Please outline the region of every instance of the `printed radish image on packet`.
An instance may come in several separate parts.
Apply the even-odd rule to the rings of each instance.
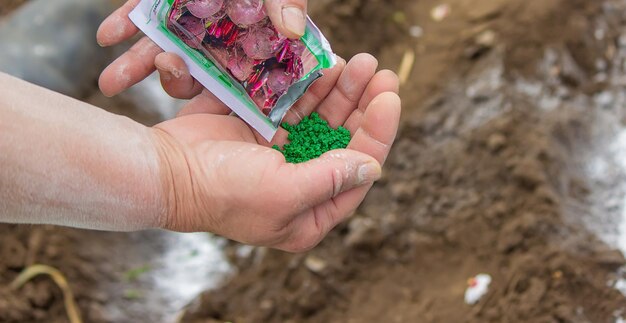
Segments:
[[[180,55],[187,64],[191,73],[197,80],[269,141],[273,138],[284,116],[291,107],[322,74],[321,70],[335,66],[336,60],[328,42],[309,18],[304,36],[300,39],[291,40],[277,32],[265,11],[263,0],[142,0],[129,16],[132,21],[163,50]]]

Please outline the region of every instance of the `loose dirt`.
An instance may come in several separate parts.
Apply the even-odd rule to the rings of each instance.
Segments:
[[[625,263],[622,254],[597,239],[571,218],[591,216],[571,208],[592,189],[573,165],[578,165],[577,152],[590,147],[593,107],[576,105],[581,96],[595,92],[603,83],[590,80],[597,59],[603,59],[617,37],[609,27],[603,42],[593,35],[599,6],[588,2],[449,1],[451,14],[441,22],[433,22],[427,15],[439,2],[330,1],[318,10],[327,12],[339,2],[339,13],[317,17],[342,54],[371,49],[380,57],[383,67],[396,68],[403,52],[414,49],[418,55],[410,80],[403,89],[405,123],[383,177],[351,221],[334,231],[320,246],[308,254],[293,256],[267,250],[260,264],[240,266],[240,273],[221,289],[208,292],[191,305],[182,322],[227,321],[250,322],[613,322],[626,310],[626,298],[609,284],[618,280],[617,269]],[[495,277],[488,295],[474,308],[462,302],[467,279],[483,271]],[[568,95],[559,96],[550,112],[539,95],[544,87],[554,91],[565,88]],[[400,32],[412,24],[421,26],[425,35],[415,40]],[[554,60],[545,57],[548,47],[559,53]],[[349,34],[353,27],[367,32]],[[624,22],[617,18],[613,29]]]
[[[626,298],[614,287],[620,280],[624,257],[586,225],[603,215],[592,212],[592,195],[596,188],[584,170],[592,153],[606,145],[593,134],[605,125],[599,115],[612,116],[620,127],[624,108],[600,109],[594,99],[612,83],[597,75],[612,69],[626,22],[621,13],[626,7],[621,1],[597,2],[588,1],[458,0],[442,1],[322,0],[311,2],[311,13],[340,55],[347,57],[364,50],[380,57],[381,67],[396,70],[407,51],[416,53],[413,69],[402,91],[404,106],[403,126],[382,178],[351,220],[338,228],[315,250],[298,256],[258,248],[248,257],[235,257],[235,243],[227,247],[239,273],[217,290],[206,292],[188,307],[181,322],[612,322],[626,314]],[[17,293],[4,287],[28,264],[45,262],[65,272],[90,323],[136,321],[124,316],[124,304],[119,305],[121,313],[113,320],[103,307],[116,298],[96,286],[124,270],[108,266],[106,248],[94,253],[89,241],[109,239],[112,249],[139,242],[124,235],[106,234],[58,228],[0,225],[0,322],[62,322],[65,318],[60,291],[45,278],[38,278]],[[484,271],[494,277],[488,294],[474,307],[462,302],[467,279]],[[449,15],[439,22],[430,18],[431,10],[440,4],[449,4]]]

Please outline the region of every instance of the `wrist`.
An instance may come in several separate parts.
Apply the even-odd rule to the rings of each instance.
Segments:
[[[190,224],[186,220],[192,212],[194,191],[191,176],[191,170],[187,158],[182,147],[168,132],[156,126],[150,129],[153,142],[156,150],[158,163],[158,179],[162,204],[162,211],[157,220],[157,228],[175,231],[189,231]]]

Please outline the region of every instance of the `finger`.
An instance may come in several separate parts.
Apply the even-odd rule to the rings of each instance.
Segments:
[[[343,193],[364,185],[368,186],[380,178],[381,172],[380,164],[371,156],[352,150],[338,150],[324,154],[317,159],[299,165],[285,164],[276,172],[275,176],[278,180],[275,186],[288,188],[289,195],[281,206],[289,208],[285,214],[301,214],[287,221],[286,229],[287,237],[277,247],[287,251],[296,252],[307,250],[315,245],[336,225],[337,221],[333,213],[317,211],[311,211],[312,206],[322,204]],[[305,210],[310,210],[302,214]]]
[[[364,113],[372,101],[372,100],[381,94],[387,92],[399,93],[400,82],[397,74],[392,71],[388,70],[383,70],[375,74],[371,81],[368,85],[364,93],[359,102],[359,109]]]
[[[346,66],[346,61],[339,57],[336,65],[332,68],[324,70],[324,75],[312,85],[302,98],[297,101],[291,109],[287,112],[283,121],[292,124],[297,124],[306,116],[310,115],[329,94],[335,86],[339,78]]]
[[[272,147],[276,145],[282,148],[288,141],[289,132],[282,128],[279,128],[277,132],[271,142],[267,143],[267,147]],[[263,144],[267,141],[265,140],[259,143]]]
[[[295,218],[286,229],[287,235],[276,244],[270,247],[284,251],[294,253],[300,253],[308,251],[312,249],[320,243],[324,238],[336,225],[333,225],[333,221],[327,217],[328,213],[323,214],[318,212],[310,211],[302,215]]]
[[[178,113],[177,117],[180,117],[195,114],[208,114],[227,115],[232,111],[209,91],[205,89],[200,92],[201,93],[189,101]]]
[[[333,67],[323,71],[324,75],[314,83],[298,101],[287,112],[282,121],[292,125],[297,124],[306,116],[310,115],[328,95],[335,86],[340,76],[346,65],[346,61],[337,55],[337,64]],[[255,134],[259,143],[266,146],[271,146],[276,145],[283,146],[287,141],[288,133],[281,128],[279,128],[277,133],[271,142],[266,141],[257,131]]]
[[[368,184],[340,194],[332,200],[326,202],[315,207],[309,212],[301,215],[296,218],[288,232],[290,233],[276,248],[289,252],[302,252],[307,251],[313,248],[333,229],[338,225],[351,217],[362,202],[373,185],[374,184]]]
[[[299,215],[290,226],[289,237],[277,247],[286,251],[295,252],[305,251],[315,246],[330,230],[350,216],[363,201],[372,184],[369,183],[344,192],[333,198],[314,207],[312,211]],[[375,158],[382,165],[396,136],[400,116],[401,102],[396,93],[388,92],[379,95],[371,102],[366,111],[362,126],[358,130],[348,148],[363,152]]]
[[[190,99],[201,93],[204,87],[192,77],[185,63],[178,55],[171,53],[161,53],[156,56],[154,62],[155,66],[159,72],[162,85],[166,92],[173,97],[181,99]]]
[[[278,31],[289,38],[297,39],[303,36],[305,32],[306,24],[307,0],[266,0],[265,2],[267,14]]]
[[[378,161],[368,154],[353,150],[344,149],[328,152],[316,159],[300,164],[282,164],[276,172],[275,177],[277,187],[289,188],[287,198],[292,203],[285,203],[289,214],[297,214],[354,188],[363,185],[371,183],[380,177],[381,167]]]
[[[297,124],[306,116],[310,115],[327,96],[335,86],[341,74],[345,67],[346,63],[342,58],[337,57],[337,64],[332,68],[324,70],[324,76],[315,82],[307,91],[284,116],[283,121],[289,124]],[[287,142],[288,132],[281,128],[279,128],[275,136],[271,142],[266,141],[258,132],[255,132],[258,143],[267,146],[271,147],[275,145],[283,146]]]
[[[121,7],[115,11],[102,22],[97,32],[97,41],[99,45],[105,47],[114,45],[119,43],[134,36],[139,30],[128,17],[129,13],[136,7],[140,0],[129,0]]]
[[[362,124],[356,132],[348,148],[365,153],[373,157],[383,166],[397,133],[401,109],[401,101],[397,94],[392,92],[387,92],[377,96],[370,104],[366,110]],[[365,197],[371,186],[372,185],[357,188],[341,194],[330,201],[316,207],[316,212],[320,212],[333,221],[335,225],[341,222],[351,215],[361,203]]]
[[[329,125],[334,128],[343,125],[353,111],[358,108],[359,103],[368,85],[374,76],[379,62],[372,56],[368,54],[359,54],[349,61],[334,87],[327,97],[321,104],[317,110],[324,119],[328,121]]]
[[[395,139],[397,133],[401,110],[401,101],[397,93],[391,92],[386,92],[379,95],[371,101],[366,110],[359,128],[354,133],[348,148],[365,153],[373,157],[382,165],[385,161],[389,153],[391,146]]]
[[[344,125],[350,132],[354,134],[361,124],[366,109],[374,98],[383,93],[387,92],[398,93],[399,89],[399,80],[397,76],[394,72],[388,70],[384,70],[377,73],[372,79],[368,85],[359,103],[359,109],[354,110]]]
[[[155,71],[154,61],[156,56],[163,51],[158,46],[147,37],[143,37],[130,49],[108,66],[102,73],[99,80],[99,86],[103,94],[110,97],[118,94],[144,79]]]
[[[267,147],[273,147],[276,145],[280,147],[287,143],[289,134],[283,127],[279,127],[271,141],[266,140],[257,130],[253,130],[256,140],[258,144]]]

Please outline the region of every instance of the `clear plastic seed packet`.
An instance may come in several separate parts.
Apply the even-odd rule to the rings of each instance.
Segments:
[[[164,50],[180,55],[187,64],[192,75],[196,79],[269,141],[273,138],[284,116],[291,107],[322,74],[321,70],[335,65],[336,59],[327,40],[308,17],[305,35],[299,40],[288,39],[276,31],[265,11],[263,0],[142,0],[128,17],[149,37]]]

